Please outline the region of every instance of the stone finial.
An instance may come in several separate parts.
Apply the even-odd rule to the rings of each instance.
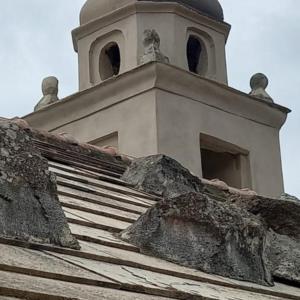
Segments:
[[[256,73],[258,74],[253,75],[250,81],[251,90],[250,95],[254,96],[255,97],[272,103],[274,102],[272,98],[266,91],[266,89],[269,83],[267,76],[261,73]]]
[[[153,61],[161,62],[165,63],[169,63],[169,58],[167,57],[161,52],[160,47],[160,38],[157,32],[153,30],[148,29],[144,31],[143,43],[144,49],[144,54],[141,59],[141,63],[144,64]]]
[[[57,78],[53,76],[49,77],[47,77],[43,80],[42,85],[42,90],[43,96],[42,98],[35,107],[33,111],[37,111],[45,107],[46,106],[58,101],[59,100],[58,95],[58,86],[59,82]]]

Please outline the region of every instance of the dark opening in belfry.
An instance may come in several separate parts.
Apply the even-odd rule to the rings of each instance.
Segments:
[[[111,43],[102,49],[100,57],[100,75],[102,79],[103,80],[107,79],[115,75],[118,75],[120,71],[121,59],[120,51],[119,46],[115,43]]]
[[[199,74],[199,68],[200,58],[202,50],[202,47],[200,42],[196,37],[192,36],[190,36],[188,40],[187,47],[187,53],[188,65],[189,69],[191,72]]]

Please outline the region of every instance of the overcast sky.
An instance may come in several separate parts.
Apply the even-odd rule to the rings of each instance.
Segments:
[[[281,133],[281,142],[286,192],[300,196],[300,160],[298,156],[300,147],[300,101],[299,97],[300,77],[300,0],[219,0],[223,6],[226,21],[232,25],[232,30],[227,46],[227,60],[230,85],[244,91],[249,92],[249,80],[252,74],[259,72],[263,72],[269,77],[270,83],[268,91],[278,104],[290,107],[293,111]],[[79,11],[85,0],[10,0],[1,2],[0,19],[0,34],[1,38],[0,55],[0,65],[1,107],[0,116],[12,117],[17,116],[22,116],[30,112],[41,97],[40,83],[43,78],[49,75],[56,75],[60,80],[60,98],[78,91],[77,78],[77,57],[72,47],[71,30],[78,25]]]

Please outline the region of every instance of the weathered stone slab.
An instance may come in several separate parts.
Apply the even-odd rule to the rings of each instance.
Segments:
[[[272,231],[269,231],[268,236],[270,246],[268,247],[267,254],[269,267],[272,272],[273,276],[277,279],[282,280],[286,282],[291,282],[296,283],[299,287],[300,283],[300,242],[287,236],[277,234]]]
[[[84,269],[47,254],[40,251],[33,250],[7,245],[0,244],[0,263],[2,270],[4,266],[9,266],[9,268],[16,272],[20,272],[21,270],[26,274],[38,274],[38,275],[50,278],[63,278],[66,280],[76,280],[84,283],[99,282],[99,284],[112,283],[108,279],[92,273]]]
[[[138,248],[130,244],[123,241],[116,236],[112,233],[108,231],[89,227],[84,226],[70,223],[70,227],[73,234],[80,240],[85,241],[92,242],[96,245],[97,244],[106,245],[112,247],[110,250],[111,251],[116,248],[128,250],[127,251],[126,253],[130,251],[138,252],[139,250]]]
[[[231,288],[223,286],[206,283],[205,281],[201,282],[163,274],[133,267],[108,263],[97,260],[93,260],[66,255],[58,253],[50,253],[53,255],[78,266],[81,266],[99,275],[109,277],[109,278],[118,282],[127,289],[149,293],[162,296],[168,296],[173,299],[210,300],[231,300],[235,299],[244,300],[254,299],[261,300],[276,300],[283,299],[264,294],[242,290],[238,288]],[[120,297],[119,299],[124,299]],[[147,299],[146,297],[142,299]]]
[[[51,167],[50,170],[58,176],[69,179],[74,181],[83,182],[90,185],[90,186],[95,187],[103,188],[113,192],[121,193],[127,195],[134,196],[142,198],[151,198],[151,197],[127,187],[120,185],[103,181],[102,181],[98,179],[90,178],[86,176],[77,174],[73,174],[67,171],[65,171],[55,168]]]
[[[253,282],[264,285],[269,285],[273,284],[270,272],[265,264],[266,230],[260,219],[231,204],[214,200],[204,194],[196,193],[190,193],[175,198],[163,200],[148,210],[138,221],[123,232],[121,237],[139,247],[143,253],[153,255],[179,264],[226,277]]]
[[[251,199],[243,198],[234,199],[235,204],[262,219],[268,229],[268,255],[269,267],[273,275],[281,280],[292,281],[300,284],[300,201],[296,198],[285,194],[279,199],[275,199],[260,197],[258,196]]]
[[[128,222],[130,223],[136,221],[140,215],[130,213],[119,210],[112,208],[96,204],[86,201],[73,198],[66,196],[59,196],[59,199],[61,203],[64,207],[72,208],[73,209],[77,209],[91,213],[93,213],[107,217],[114,218],[118,220]]]
[[[110,227],[115,229],[116,231],[120,231],[125,229],[126,228],[132,224],[130,223],[111,218],[102,216],[95,214],[86,212],[79,209],[73,209],[64,207],[65,214],[69,217],[71,213],[72,217],[74,217],[74,216],[83,220],[84,220],[92,225],[93,224],[96,226]]]
[[[100,188],[95,186],[93,186],[87,183],[77,182],[63,177],[57,176],[57,181],[59,185],[61,185],[73,188],[79,190],[83,190],[89,193],[95,194],[122,201],[126,201],[127,203],[139,205],[144,207],[148,207],[154,204],[156,202],[155,201],[135,196],[132,196],[121,193],[110,191],[104,188]]]
[[[42,157],[34,145],[30,131],[13,122],[5,121],[0,121],[0,235],[6,237],[28,241],[54,244],[60,246],[75,248],[79,247],[76,239],[72,236],[62,209],[59,202],[57,195],[55,176],[48,169],[48,161]]]
[[[88,300],[100,300],[98,299],[109,300],[163,300],[172,299],[162,297],[135,293],[123,291],[117,289],[105,288],[98,286],[93,286],[57,280],[48,279],[39,277],[39,278],[31,276],[20,274],[0,271],[0,297],[7,294],[15,296],[21,295],[26,299],[65,299]]]
[[[147,209],[146,207],[136,206],[138,205],[129,204],[126,202],[119,201],[114,199],[99,195],[86,192],[69,187],[61,186],[58,185],[58,192],[60,195],[64,195],[70,197],[85,200],[101,205],[105,205],[116,209],[120,209],[123,211],[131,212],[136,214],[140,214],[146,211]]]
[[[149,193],[165,197],[173,197],[191,192],[201,192],[203,185],[198,177],[192,175],[189,171],[176,161],[173,159],[164,155],[155,155],[134,160],[123,175],[121,179],[135,187],[137,189]]]
[[[134,252],[123,249],[87,242],[81,242],[82,250],[95,257],[98,257],[101,261],[101,257],[110,255],[120,260],[120,265],[134,266],[139,269],[151,271],[157,273],[174,276],[178,278],[182,281],[183,286],[186,279],[188,279],[203,283],[213,284],[219,286],[224,286],[246,291],[252,291],[261,294],[277,296],[281,299],[289,298],[294,299],[300,299],[299,292],[299,288],[288,285],[276,283],[273,287],[259,285],[248,282],[244,282],[210,274],[169,262],[165,260],[143,254],[138,252]],[[85,258],[89,256],[81,256]],[[287,296],[291,294],[291,298]]]
[[[287,200],[268,198],[258,196],[251,199],[243,198],[235,199],[234,203],[240,207],[261,218],[262,218],[269,228],[278,234],[288,236],[296,239],[300,241],[300,201],[291,200]]]

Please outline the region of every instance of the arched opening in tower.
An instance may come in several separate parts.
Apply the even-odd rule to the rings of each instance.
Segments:
[[[190,36],[188,40],[187,47],[187,52],[188,66],[190,71],[194,73],[199,74],[199,70],[200,58],[202,50],[202,46],[200,40],[193,36]]]
[[[104,47],[101,52],[99,64],[100,72],[101,79],[104,80],[116,75],[118,75],[120,71],[121,59],[120,51],[119,46],[115,43],[113,42]]]

